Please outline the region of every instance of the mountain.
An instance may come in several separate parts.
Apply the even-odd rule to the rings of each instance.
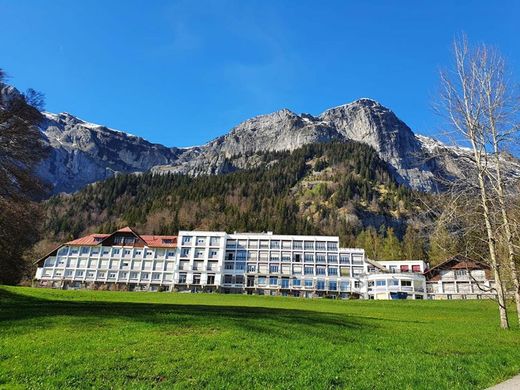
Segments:
[[[151,143],[139,137],[84,121],[68,113],[55,114],[43,112],[40,128],[42,135],[52,150],[50,156],[38,168],[39,175],[52,185],[53,193],[64,192],[74,192],[87,184],[105,179],[119,173],[145,172],[150,170],[155,173],[180,173],[194,176],[227,173],[240,169],[255,167],[262,161],[260,154],[271,151],[292,151],[309,144],[318,143],[357,141],[371,146],[388,165],[397,182],[413,189],[432,192],[442,190],[442,181],[463,175],[469,151],[463,148],[451,147],[431,138],[417,135],[390,110],[374,100],[365,98],[327,110],[318,116],[307,114],[297,114],[287,109],[249,119],[236,126],[228,133],[201,146],[185,148],[168,147]],[[518,160],[511,157],[506,157],[509,175],[518,175],[520,171]],[[0,106],[10,95],[18,93],[15,88],[4,85],[0,90]]]
[[[44,138],[51,147],[51,154],[38,168],[39,175],[53,186],[54,192],[73,192],[90,183],[108,178],[119,172],[129,173],[146,171],[157,165],[170,163],[176,160],[180,150],[150,143],[142,138],[94,124],[86,122],[67,113],[53,114],[45,112],[40,126]]]

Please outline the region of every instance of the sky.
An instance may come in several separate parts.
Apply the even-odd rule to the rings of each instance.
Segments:
[[[307,1],[303,0],[171,1],[122,1],[0,0],[0,65],[9,75],[9,82],[21,89],[34,88],[46,94],[46,110],[53,112],[68,112],[85,120],[128,132],[167,146],[186,146],[203,144],[250,117],[287,108],[297,113],[319,114],[328,108],[366,97],[374,99],[391,109],[417,133],[434,135],[442,131],[446,121],[432,110],[439,88],[439,70],[450,66],[452,39],[464,32],[472,42],[483,42],[496,46],[508,60],[509,70],[520,82],[520,0],[489,1],[446,0],[428,1]]]

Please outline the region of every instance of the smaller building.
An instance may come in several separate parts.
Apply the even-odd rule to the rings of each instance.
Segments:
[[[372,266],[369,268],[369,272],[366,276],[367,290],[367,299],[426,299],[426,280],[423,274],[427,267],[427,263],[421,260],[400,260],[378,261],[369,260]]]
[[[429,299],[470,299],[493,298],[497,297],[494,289],[495,285],[490,266],[485,263],[471,260],[463,256],[455,256],[430,269],[425,272],[426,280],[427,294]]]

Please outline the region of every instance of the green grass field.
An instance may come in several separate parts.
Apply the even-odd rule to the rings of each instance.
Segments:
[[[340,301],[234,295],[68,291],[14,287],[0,287],[0,387],[9,388],[194,388],[241,388],[326,389],[330,388],[391,389],[398,388],[427,389],[485,388],[520,372],[520,330],[502,331],[498,328],[497,311],[493,301]]]

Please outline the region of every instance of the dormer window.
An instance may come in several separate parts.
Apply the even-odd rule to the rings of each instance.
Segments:
[[[102,241],[103,241],[104,237],[95,236],[94,238],[94,242],[98,243]]]
[[[162,243],[165,244],[173,244],[174,242],[174,240],[172,239],[162,239]]]

